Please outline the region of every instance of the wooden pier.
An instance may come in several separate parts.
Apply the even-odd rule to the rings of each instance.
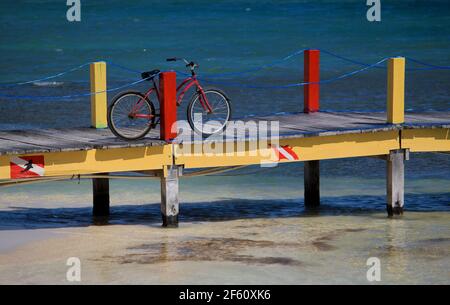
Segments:
[[[90,128],[0,131],[0,179],[10,180],[23,179],[31,175],[40,178],[103,174],[102,178],[93,178],[94,206],[94,215],[105,216],[109,214],[109,184],[105,174],[123,172],[146,172],[159,176],[161,181],[161,209],[164,227],[178,226],[179,200],[178,185],[184,169],[266,164],[272,162],[305,162],[305,205],[314,207],[320,205],[320,160],[359,157],[379,157],[386,161],[386,177],[387,211],[390,216],[403,213],[404,199],[404,163],[410,153],[427,152],[450,152],[450,112],[404,113],[404,58],[395,58],[390,60],[388,68],[388,99],[386,112],[319,112],[319,84],[306,85],[303,112],[281,115],[244,118],[242,123],[276,122],[279,126],[279,133],[275,136],[255,138],[248,135],[244,130],[227,139],[232,148],[230,153],[211,153],[210,149],[224,142],[221,137],[204,140],[195,139],[181,135],[167,140],[167,135],[174,134],[164,130],[155,130],[142,140],[127,142],[117,138],[106,128]],[[305,82],[318,82],[318,50],[305,53]],[[93,126],[103,127],[105,112],[105,96],[92,97]],[[274,159],[267,154],[274,149],[273,144],[289,149],[295,157]],[[172,97],[163,100],[165,111],[175,111],[175,100],[172,93],[167,95]],[[91,79],[101,83],[106,80],[98,77],[99,66],[92,66]],[[166,92],[175,90],[174,78],[170,77],[164,83]],[[171,126],[174,122],[165,121],[161,126]],[[106,67],[102,74],[105,79]]]

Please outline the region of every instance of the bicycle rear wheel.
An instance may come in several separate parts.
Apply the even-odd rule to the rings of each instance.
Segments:
[[[148,97],[145,97],[142,93],[134,91],[128,91],[118,94],[113,100],[108,110],[108,126],[115,135],[125,140],[135,140],[143,138],[151,129],[155,124],[155,107]]]
[[[195,94],[192,98],[188,106],[187,116],[189,124],[194,131],[206,137],[222,132],[225,129],[228,122],[231,118],[231,113],[232,111],[230,99],[221,90],[213,88],[204,89],[205,96],[212,110],[205,108],[202,102],[204,103],[200,93]]]

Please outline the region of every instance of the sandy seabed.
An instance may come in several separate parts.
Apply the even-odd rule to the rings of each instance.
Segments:
[[[381,262],[381,283],[386,284],[450,283],[450,213],[432,212],[425,213],[411,212],[399,219],[387,219],[384,213],[377,214],[346,216],[341,215],[296,217],[241,219],[234,220],[181,223],[179,229],[164,229],[156,225],[117,225],[1,231],[0,242],[3,246],[0,256],[0,284],[68,284],[66,260],[70,257],[78,257],[81,261],[81,284],[109,283],[116,284],[302,284],[318,283],[368,284],[366,273],[369,267],[365,265],[369,257],[378,257]]]

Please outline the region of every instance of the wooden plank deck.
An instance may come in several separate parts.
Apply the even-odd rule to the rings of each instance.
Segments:
[[[247,117],[243,122],[254,121],[279,121],[280,127],[279,139],[310,137],[316,137],[342,134],[363,133],[370,133],[382,131],[397,130],[401,128],[413,129],[418,128],[450,128],[450,112],[406,113],[405,118],[405,124],[401,126],[386,123],[386,113],[331,112],[320,112],[309,114],[299,113],[293,114]],[[29,154],[51,152],[76,151],[84,150],[139,147],[152,146],[159,146],[167,144],[159,139],[159,130],[153,130],[145,139],[127,142],[116,138],[108,129],[74,128],[69,129],[22,130],[8,131],[0,131],[0,155],[23,154]],[[191,143],[195,141],[193,137],[181,136],[176,139],[174,143]],[[250,140],[249,135],[241,132],[236,134],[233,140]],[[221,137],[217,137],[212,140],[220,140]]]
[[[153,132],[147,137],[141,140],[128,142],[119,139],[112,134],[109,129],[77,128],[71,129],[55,129],[0,131],[0,155],[15,154],[22,154],[73,151],[96,149],[127,148],[151,146],[161,146],[167,143],[163,141],[159,140],[155,132]]]

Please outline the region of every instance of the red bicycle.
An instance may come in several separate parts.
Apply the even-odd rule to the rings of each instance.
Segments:
[[[112,132],[117,136],[126,140],[134,140],[142,138],[153,128],[159,123],[160,114],[156,112],[155,107],[149,96],[155,91],[156,97],[160,102],[160,95],[155,78],[161,71],[157,70],[147,71],[142,73],[142,78],[152,82],[151,88],[144,94],[137,91],[129,91],[123,92],[114,97],[112,102],[108,110],[108,124]],[[191,99],[187,109],[187,119],[192,129],[198,133],[205,137],[222,132],[231,118],[231,105],[230,100],[221,90],[213,88],[204,89],[200,84],[196,75],[195,70],[200,65],[182,58],[168,58],[167,61],[172,61],[183,60],[191,73],[177,88],[177,106],[180,106],[184,96],[189,89],[194,86],[196,90]]]

